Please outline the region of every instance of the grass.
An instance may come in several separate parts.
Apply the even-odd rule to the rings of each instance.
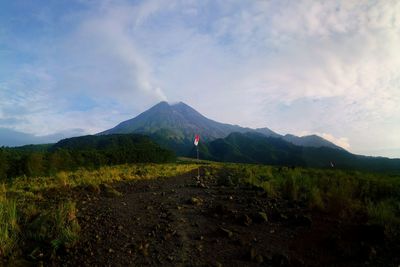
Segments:
[[[55,255],[58,250],[72,247],[79,240],[80,226],[76,216],[77,211],[75,202],[69,199],[50,199],[46,197],[49,191],[57,192],[74,190],[76,188],[86,188],[98,192],[103,189],[108,195],[115,197],[122,195],[112,187],[111,183],[122,181],[131,181],[141,179],[165,178],[185,173],[197,168],[198,164],[140,164],[108,166],[93,170],[80,169],[72,172],[59,172],[49,177],[28,177],[24,176],[13,179],[6,184],[0,184],[0,259],[15,257],[20,251],[25,242],[38,244],[32,248],[31,258],[36,259],[38,252],[48,248],[52,251],[51,255]]]
[[[6,184],[0,184],[0,258],[12,256],[22,244],[28,240],[35,241],[38,245],[51,248],[53,254],[61,249],[71,247],[79,240],[80,228],[76,215],[77,211],[75,202],[70,199],[58,199],[49,201],[47,191],[63,192],[73,190],[77,188],[84,188],[98,192],[107,190],[114,196],[120,196],[119,192],[113,190],[112,183],[123,181],[131,181],[143,179],[165,178],[183,174],[195,169],[199,166],[196,162],[181,159],[181,163],[159,164],[138,164],[101,167],[95,170],[80,169],[73,172],[60,172],[48,177],[19,177],[14,179]],[[282,198],[291,201],[301,202],[312,210],[333,214],[339,218],[350,220],[354,216],[360,212],[367,214],[369,223],[383,225],[387,234],[395,236],[400,232],[400,176],[327,169],[290,168],[260,165],[242,164],[227,164],[207,162],[203,163],[206,167],[204,176],[217,178],[217,183],[221,186],[233,187],[244,184],[261,188],[272,198]],[[39,248],[33,247],[32,255]]]
[[[330,169],[293,168],[260,165],[242,164],[224,164],[219,166],[220,172],[217,177],[218,182],[225,185],[247,184],[262,188],[269,196],[287,199],[291,201],[297,201],[305,203],[310,209],[325,212],[346,220],[350,220],[361,213],[367,214],[369,224],[378,224],[384,226],[388,235],[400,235],[400,175],[371,173]]]
[[[17,245],[18,232],[17,215],[16,202],[12,200],[7,200],[0,200],[0,256],[9,256],[9,255]]]

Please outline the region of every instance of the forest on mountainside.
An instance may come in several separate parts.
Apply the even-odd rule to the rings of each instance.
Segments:
[[[162,148],[147,137],[142,135],[132,134],[128,135],[87,136],[78,137],[62,140],[54,145],[40,146],[28,146],[17,148],[0,148],[0,181],[24,175],[29,176],[36,176],[49,175],[59,171],[74,170],[81,168],[93,169],[103,166],[130,163],[146,163],[151,162],[158,163],[175,161],[175,155],[172,151]]]

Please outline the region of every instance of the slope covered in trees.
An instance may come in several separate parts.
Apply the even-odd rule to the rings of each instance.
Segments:
[[[280,138],[271,137],[267,137],[261,134],[249,132],[247,133],[233,133],[224,138],[217,139],[207,143],[201,143],[199,148],[201,158],[224,162],[251,163],[275,165],[297,166],[323,168],[329,168],[333,167],[341,169],[386,172],[393,172],[400,173],[400,159],[391,159],[380,157],[372,157],[356,155],[348,152],[342,149],[338,149],[327,147],[310,147],[298,146],[288,142]],[[195,158],[196,152],[193,147],[190,155]]]
[[[132,134],[127,135],[86,136],[65,139],[53,145],[41,146],[30,146],[15,148],[0,148],[0,180],[23,175],[32,176],[47,175],[62,170],[73,170],[80,167],[91,168],[95,168],[106,165],[145,162],[167,162],[172,161],[176,158],[173,152],[162,148],[147,137],[142,135]]]

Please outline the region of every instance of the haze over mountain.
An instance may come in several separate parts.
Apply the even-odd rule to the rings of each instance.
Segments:
[[[256,132],[268,137],[275,137],[300,146],[317,147],[329,147],[337,149],[343,149],[320,137],[315,135],[300,137],[292,135],[287,135],[283,136],[266,127],[262,128],[254,129],[218,122],[207,118],[191,107],[182,102],[171,104],[163,101],[132,119],[122,122],[115,127],[100,133],[100,135],[109,134],[140,133],[149,135],[159,142],[174,150],[181,155],[185,155],[189,152],[195,134],[199,134],[204,141],[211,141],[219,138],[223,138],[234,132],[242,133],[251,132]]]
[[[61,133],[57,133],[49,135],[39,136],[10,129],[6,128],[0,128],[0,146],[6,146],[10,147],[27,145],[32,144],[41,144],[54,143],[62,139],[70,137],[82,135],[83,131],[80,129],[76,129],[69,131]]]

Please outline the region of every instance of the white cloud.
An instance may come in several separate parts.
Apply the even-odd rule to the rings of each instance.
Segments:
[[[206,115],[217,120],[255,127],[268,127],[283,133],[296,133],[303,129],[310,133],[319,133],[339,145],[359,151],[368,146],[385,149],[400,146],[400,57],[400,2],[393,0],[369,2],[347,0],[339,1],[235,1],[130,1],[126,0],[108,1],[85,2],[87,9],[64,15],[63,22],[69,24],[66,33],[46,41],[29,42],[38,57],[42,59],[25,67],[25,80],[35,79],[34,87],[28,88],[31,83],[17,84],[20,75],[0,84],[6,84],[8,89],[0,98],[2,119],[15,118],[26,122],[15,126],[32,132],[49,133],[67,129],[71,125],[84,128],[90,133],[113,126],[121,120],[129,118],[160,100],[185,101]],[[88,110],[73,109],[73,98],[85,94],[96,103]],[[17,93],[11,97],[11,87],[19,88]],[[52,122],[45,125],[43,119]]]

